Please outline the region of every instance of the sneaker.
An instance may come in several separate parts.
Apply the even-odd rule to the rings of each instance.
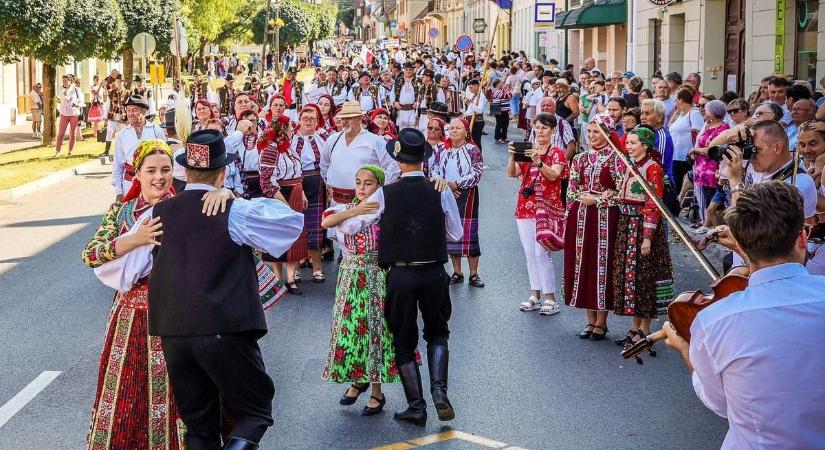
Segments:
[[[706,234],[711,231],[710,230],[710,229],[704,226],[701,226],[696,229],[695,228],[695,233],[698,234]]]
[[[542,304],[541,308],[539,312],[540,315],[553,315],[559,313],[561,310],[557,302],[550,300],[545,300]]]

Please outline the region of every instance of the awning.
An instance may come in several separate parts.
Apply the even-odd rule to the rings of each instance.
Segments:
[[[585,2],[581,7],[568,11],[562,11],[557,13],[555,19],[555,28],[560,29],[578,29],[587,28],[624,23],[627,21],[627,9],[626,0],[594,0],[589,2]]]

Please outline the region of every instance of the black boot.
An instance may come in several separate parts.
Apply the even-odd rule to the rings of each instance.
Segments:
[[[223,450],[257,450],[259,447],[259,445],[248,440],[236,437],[230,437],[229,440],[223,448]]]
[[[100,157],[109,155],[111,145],[111,141],[107,141],[106,143],[105,141],[105,151],[99,155]]]
[[[420,426],[424,426],[427,420],[426,403],[423,398],[420,372],[414,360],[399,367],[398,368],[408,405],[407,409],[401,412],[397,412],[393,415],[396,420],[413,423]]]
[[[446,347],[440,345],[436,345],[428,348],[428,362],[430,377],[430,383],[432,398],[440,421],[448,421],[455,419],[455,413],[447,395],[447,389],[449,352]]]

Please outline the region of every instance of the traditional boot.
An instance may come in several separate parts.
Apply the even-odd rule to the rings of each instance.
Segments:
[[[432,398],[440,421],[448,421],[455,419],[455,413],[447,395],[447,389],[449,353],[448,348],[440,345],[436,345],[428,348],[428,364],[430,376],[430,385]]]
[[[231,436],[229,440],[223,448],[223,450],[257,450],[259,447],[259,445],[255,443],[241,438]]]
[[[408,402],[408,408],[401,412],[397,412],[393,415],[396,420],[413,423],[414,425],[424,426],[427,420],[426,403],[423,398],[420,373],[415,361],[411,361],[398,367],[406,398]]]
[[[106,156],[108,156],[110,152],[111,145],[111,141],[107,141],[106,143],[105,141],[105,148],[104,152],[99,155],[99,157]]]

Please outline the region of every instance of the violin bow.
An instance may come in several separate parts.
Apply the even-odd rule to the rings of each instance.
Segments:
[[[714,280],[720,279],[721,275],[708,260],[701,251],[699,251],[677,220],[670,212],[642,174],[640,172],[634,161],[624,154],[612,140],[609,133],[602,124],[598,126],[599,131],[607,141],[611,148],[625,164],[630,170],[632,175],[637,179],[649,198],[651,198],[656,206],[666,219],[670,225],[686,245],[708,275]]]

